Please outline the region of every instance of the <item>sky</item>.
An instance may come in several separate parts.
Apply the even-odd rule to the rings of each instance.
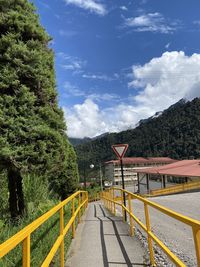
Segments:
[[[175,0],[171,1],[157,0],[51,0],[31,0],[36,6],[42,25],[52,37],[50,45],[55,54],[55,66],[59,105],[63,109],[67,126],[67,132],[69,137],[81,138],[86,137],[94,137],[106,132],[117,132],[135,127],[139,120],[152,116],[155,112],[163,110],[183,98],[190,100],[200,95],[200,0]]]

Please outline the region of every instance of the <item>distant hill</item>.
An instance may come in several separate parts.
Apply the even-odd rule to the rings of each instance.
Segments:
[[[74,146],[76,146],[82,144],[83,144],[92,140],[91,138],[87,137],[83,138],[69,138],[69,142]]]
[[[81,138],[69,138],[70,143],[74,146],[75,146],[86,143],[90,141],[98,139],[104,137],[110,133],[103,133],[103,134],[96,136],[92,138],[87,137]]]
[[[181,100],[166,110],[144,121],[140,122],[139,126],[134,129],[130,129],[119,133],[110,133],[105,135],[104,137],[81,144],[75,147],[77,153],[80,172],[82,174],[83,166],[86,168],[92,163],[96,166],[101,162],[115,158],[111,148],[111,144],[124,143],[129,143],[129,148],[125,156],[131,156],[135,157],[139,156],[144,157],[168,156],[175,159],[192,158],[200,158],[200,98],[195,98],[194,100],[186,102],[185,100]]]

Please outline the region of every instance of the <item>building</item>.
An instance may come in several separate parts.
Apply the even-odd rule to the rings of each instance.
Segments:
[[[172,159],[167,157],[151,157],[147,158],[137,157],[126,157],[128,158],[123,158],[123,159],[124,181],[126,185],[133,184],[137,181],[137,174],[136,170],[141,169],[152,167],[156,167],[164,165],[175,162],[176,161]],[[111,181],[113,185],[121,185],[122,181],[121,177],[121,173],[120,160],[113,160],[105,162],[105,178],[110,181]]]
[[[179,183],[185,183],[193,181],[200,181],[200,159],[195,159],[197,160],[182,160],[175,162],[172,163],[165,166],[146,168],[141,168],[137,170],[138,176],[138,190],[140,193],[140,179],[141,181],[144,177],[144,180],[146,180],[147,192],[150,192],[150,190],[155,188],[151,188],[149,181],[153,177],[160,177],[161,187],[159,188],[164,188],[168,186],[166,186],[166,182]]]

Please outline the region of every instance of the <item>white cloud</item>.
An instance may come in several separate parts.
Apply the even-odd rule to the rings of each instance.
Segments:
[[[200,96],[200,54],[194,54],[191,56],[186,56],[184,52],[171,51],[173,52],[164,52],[161,57],[157,58],[153,58],[150,62],[142,66],[133,66],[133,81],[129,83],[129,87],[130,86],[143,89],[140,92],[134,99],[138,105],[143,105],[155,111],[163,110],[169,106],[182,98],[192,99],[192,98]]]
[[[96,0],[66,0],[64,1],[68,4],[72,4],[78,7],[82,8],[86,10],[88,10],[93,13],[95,13],[99,15],[105,15],[107,13],[106,8],[103,4]]]
[[[131,126],[132,128],[137,123],[140,118],[146,116],[146,115],[150,116],[152,115],[151,110],[145,107],[139,107],[135,108],[134,106],[130,105],[122,104],[114,106],[114,107],[101,110],[97,104],[93,100],[88,98],[81,104],[76,105],[71,109],[64,107],[63,108],[65,116],[67,122],[68,134],[71,137],[81,138],[86,136],[93,137],[100,134],[107,132],[117,132],[123,130],[125,130]]]
[[[98,105],[93,102],[92,100],[88,99],[82,104],[78,104],[74,106],[72,110],[68,110],[67,108],[63,108],[65,116],[67,121],[68,129],[68,135],[74,137],[95,136],[97,132],[102,131],[100,132],[104,132],[106,126],[104,122],[102,119]]]
[[[91,94],[87,97],[90,99],[96,101],[116,101],[120,99],[120,97],[116,94],[108,94],[110,93],[99,94],[93,93],[95,94]]]
[[[74,72],[75,74],[78,70],[78,72],[82,72],[80,71],[86,66],[87,62],[86,60],[83,60],[77,57],[74,57],[66,54],[62,52],[58,52],[60,53],[57,53],[57,57],[61,60],[62,63],[60,65],[66,70],[70,70]]]
[[[165,46],[166,50],[167,49],[170,47],[171,43],[167,43]]]
[[[58,30],[60,31],[58,32],[60,36],[65,37],[73,37],[77,35],[79,33],[76,31],[70,30],[66,30],[60,29],[62,30]]]
[[[176,22],[167,22],[163,15],[157,12],[155,13],[150,13],[146,14],[136,17],[126,18],[125,21],[125,25],[134,29],[134,31],[141,32],[148,32],[146,31],[153,32],[157,32],[167,34],[167,33],[171,33],[175,31],[178,25],[178,23]]]
[[[83,74],[82,77],[87,79],[98,80],[111,81],[115,80],[119,78],[119,75],[116,73],[115,72],[113,76],[109,76],[105,74]]]
[[[195,24],[199,26],[200,26],[200,20],[195,20],[197,21],[193,21],[193,24]]]
[[[159,58],[154,58],[143,66],[133,66],[132,71],[132,80],[129,84],[130,87],[134,87],[139,90],[137,94],[130,97],[129,102],[118,104],[118,101],[113,107],[101,109],[95,102],[97,99],[91,97],[86,99],[82,104],[76,105],[70,110],[64,108],[66,118],[68,127],[68,132],[69,136],[78,137],[90,136],[91,137],[98,135],[105,132],[116,132],[124,130],[128,128],[133,128],[139,120],[152,116],[155,112],[163,110],[178,101],[182,98],[186,98],[190,100],[196,97],[200,97],[200,54],[194,54],[190,56],[186,56],[184,52],[172,51],[174,52],[165,52]]]
[[[120,9],[124,11],[127,11],[129,9],[125,6],[120,6]]]
[[[85,92],[81,90],[75,85],[73,85],[69,82],[65,82],[64,87],[65,90],[64,93],[65,96],[71,95],[77,97],[81,96],[85,96]]]
[[[51,9],[51,8],[48,4],[41,1],[38,2],[43,6],[43,7],[47,9]]]

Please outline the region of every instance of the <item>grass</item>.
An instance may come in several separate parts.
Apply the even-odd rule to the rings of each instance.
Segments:
[[[17,226],[10,223],[9,217],[7,213],[4,214],[6,205],[5,196],[7,196],[7,192],[5,191],[2,198],[5,202],[5,205],[0,207],[0,243],[2,243],[18,232],[26,226],[58,204],[59,202],[48,190],[45,180],[42,180],[41,177],[33,176],[32,177],[26,176],[23,181],[23,186],[25,198],[27,205],[28,216],[26,216],[18,221]],[[57,212],[43,224],[31,234],[31,267],[39,267],[47,256],[49,252],[59,235],[60,223],[59,216],[59,212]],[[21,243],[1,259],[0,260],[0,267],[22,267],[22,243]],[[64,208],[64,224],[66,225],[69,220],[71,216],[71,203],[68,203]],[[70,229],[64,240],[65,244],[65,256],[66,254],[71,242],[72,236],[71,229]],[[60,266],[59,261],[59,248],[50,266],[55,267]],[[79,202],[75,201],[75,210],[77,207],[78,203]],[[76,224],[77,226],[77,219]]]
[[[95,186],[93,187],[88,187],[87,189],[90,202],[91,201],[95,200],[97,196],[97,194],[101,192],[101,190],[100,186]]]
[[[31,235],[31,266],[40,266],[48,254],[50,250],[57,238],[59,234],[59,212],[58,212],[48,220],[35,231]],[[0,267],[17,267],[22,266],[22,245],[20,244],[4,257],[0,261]],[[22,219],[20,226],[14,226],[10,224],[5,225],[1,228],[0,235],[1,242],[8,239],[10,237],[31,222],[31,216],[27,219]],[[66,205],[64,214],[65,224],[71,216],[71,206],[69,202],[69,205]],[[71,231],[65,236],[65,252],[67,252],[72,238]],[[59,253],[57,253],[53,260],[51,266],[59,266]],[[32,219],[36,219],[33,216]]]

